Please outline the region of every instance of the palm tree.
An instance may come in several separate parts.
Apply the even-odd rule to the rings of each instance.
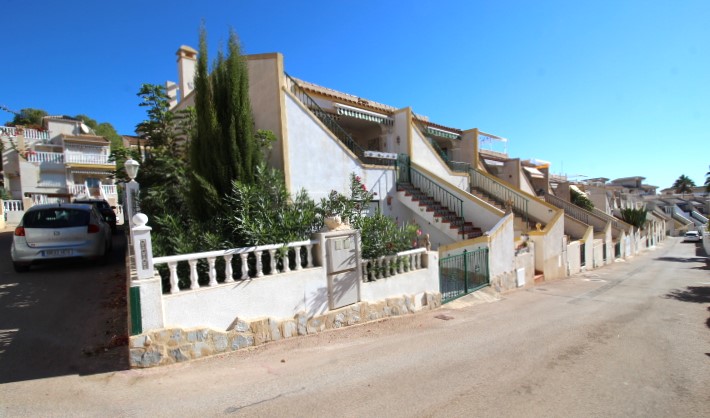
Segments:
[[[672,187],[675,189],[676,193],[683,194],[692,192],[692,187],[696,186],[693,180],[688,177],[682,174],[674,183]]]

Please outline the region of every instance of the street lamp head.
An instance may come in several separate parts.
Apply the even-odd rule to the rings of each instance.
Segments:
[[[131,180],[132,181],[136,178],[140,164],[136,161],[132,159],[129,159],[125,161],[124,165],[126,172],[128,176]]]

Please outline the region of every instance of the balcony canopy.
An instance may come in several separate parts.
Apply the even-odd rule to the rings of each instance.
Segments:
[[[386,125],[394,125],[394,120],[387,115],[358,108],[338,103],[334,103],[336,110],[338,115],[347,116],[356,118],[381,124]]]

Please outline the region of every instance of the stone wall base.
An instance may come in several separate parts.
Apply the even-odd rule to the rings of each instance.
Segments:
[[[205,357],[293,337],[318,333],[328,329],[333,329],[416,312],[423,310],[432,310],[441,306],[441,293],[425,293],[418,296],[404,296],[391,298],[375,303],[361,302],[329,312],[320,316],[308,318],[303,311],[291,319],[280,320],[272,318],[263,318],[247,321],[236,319],[227,332],[206,328],[194,328],[190,329],[172,328],[155,330],[130,337],[130,364],[132,368],[145,368],[182,362]]]

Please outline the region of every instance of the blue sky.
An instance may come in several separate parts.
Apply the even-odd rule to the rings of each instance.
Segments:
[[[647,178],[646,182],[665,189],[682,173],[702,185],[710,158],[710,0],[644,1],[406,1],[309,1],[305,2],[253,1],[50,1],[0,0],[3,30],[0,103],[13,109],[42,108],[52,114],[87,114],[100,122],[111,122],[121,134],[131,134],[145,115],[136,94],[142,83],[160,84],[176,78],[175,52],[182,43],[196,47],[201,19],[206,20],[211,56],[226,42],[230,26],[239,34],[245,53],[282,52],[287,73],[308,81],[398,107],[410,106],[436,123],[463,129],[477,128],[509,139],[508,152],[513,157],[550,160],[553,172],[578,176],[614,178],[639,175]],[[12,114],[2,113],[0,123],[11,120]]]

